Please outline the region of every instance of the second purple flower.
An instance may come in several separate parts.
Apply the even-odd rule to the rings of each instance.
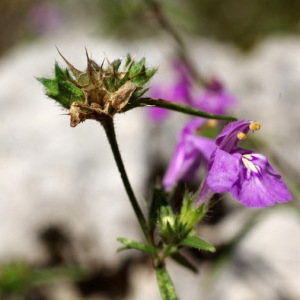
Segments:
[[[237,147],[241,139],[243,139],[250,130],[256,130],[260,129],[259,123],[245,120],[230,123],[226,126],[216,140],[216,148],[211,157],[208,166],[208,173],[201,192],[196,202],[197,205],[207,200],[206,195],[208,191],[212,191],[216,193],[221,193],[230,192],[233,197],[246,206],[251,207],[263,207],[275,205],[278,201],[279,203],[291,201],[292,197],[286,186],[281,179],[281,177],[272,167],[264,155],[248,150]]]

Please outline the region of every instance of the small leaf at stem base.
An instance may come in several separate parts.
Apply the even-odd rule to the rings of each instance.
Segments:
[[[125,238],[118,238],[117,240],[126,246],[124,247],[122,247],[117,250],[118,252],[129,249],[135,249],[151,255],[155,255],[156,253],[156,252],[155,248],[152,247],[143,243],[135,241]]]
[[[187,246],[201,250],[209,251],[211,252],[215,252],[216,250],[214,246],[208,242],[196,236],[189,236],[187,237],[181,241],[181,244]]]
[[[172,281],[167,271],[164,267],[156,269],[156,271],[157,280],[159,287],[160,291],[162,300],[177,300],[179,299],[177,295]]]

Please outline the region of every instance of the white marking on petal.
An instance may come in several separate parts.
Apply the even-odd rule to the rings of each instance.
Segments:
[[[251,154],[244,154],[242,157],[242,161],[247,170],[247,177],[249,178],[252,172],[256,174],[260,173],[261,169],[260,170],[260,166],[256,165],[252,162],[253,158]]]

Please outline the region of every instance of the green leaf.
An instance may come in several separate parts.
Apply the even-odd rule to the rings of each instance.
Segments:
[[[209,251],[211,252],[215,252],[216,250],[214,246],[208,242],[196,236],[189,236],[187,237],[181,241],[181,244],[187,246],[201,250]]]
[[[162,300],[177,300],[179,299],[177,295],[172,281],[168,273],[165,268],[166,267],[162,267],[157,269],[156,270],[156,274],[157,280],[159,287]]]
[[[6,294],[15,293],[24,294],[25,290],[30,286],[32,278],[32,272],[29,266],[22,262],[12,262],[5,265],[1,265],[0,270],[0,293],[8,293]]]
[[[124,247],[122,247],[117,250],[119,252],[128,249],[134,249],[147,253],[151,255],[155,255],[156,253],[156,252],[155,248],[152,247],[143,243],[135,241],[125,238],[118,238],[117,240],[126,246]]]
[[[198,269],[184,256],[181,253],[177,252],[173,254],[170,257],[179,264],[184,267],[188,269],[194,273],[198,273]]]

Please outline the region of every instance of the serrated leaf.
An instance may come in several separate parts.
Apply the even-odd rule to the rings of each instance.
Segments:
[[[187,246],[201,250],[209,251],[211,252],[215,252],[216,250],[214,246],[208,242],[196,236],[189,236],[187,237],[181,241],[181,244]]]
[[[126,246],[126,248],[124,247],[118,249],[118,251],[120,251],[128,249],[135,249],[151,255],[155,255],[156,253],[156,252],[155,248],[152,247],[143,243],[135,241],[125,238],[118,238],[117,240]]]
[[[178,252],[175,253],[170,256],[170,257],[179,264],[184,267],[188,269],[194,273],[198,273],[198,269],[185,257],[180,253]]]

